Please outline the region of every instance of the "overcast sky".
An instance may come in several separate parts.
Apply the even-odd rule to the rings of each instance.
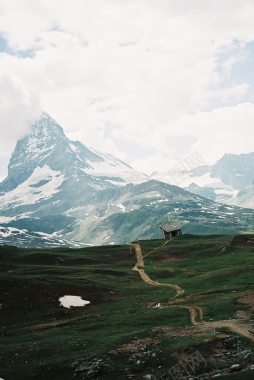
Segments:
[[[136,168],[148,173],[157,170],[166,170],[193,152],[199,152],[207,162],[213,162],[226,152],[239,153],[254,151],[253,137],[254,111],[254,0],[34,0],[0,0],[0,157],[1,161],[0,176],[5,175],[8,159],[17,139],[27,132],[28,123],[39,115],[42,110],[52,115],[63,127],[68,137],[82,141],[86,145],[111,153],[126,161]]]

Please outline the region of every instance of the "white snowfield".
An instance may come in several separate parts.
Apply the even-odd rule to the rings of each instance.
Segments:
[[[220,180],[217,178],[212,177],[210,172],[199,176],[193,176],[187,171],[180,171],[177,173],[171,173],[170,171],[166,173],[156,173],[154,177],[172,185],[177,185],[183,188],[190,186],[193,183],[201,187],[223,188],[228,189],[232,189],[231,187],[225,184]]]
[[[65,296],[59,298],[60,305],[64,307],[69,309],[71,307],[83,307],[91,303],[90,302],[90,301],[83,300],[80,296],[65,295]]]
[[[16,205],[33,204],[37,202],[51,197],[58,192],[60,187],[64,180],[64,175],[57,171],[52,170],[49,166],[45,165],[42,167],[37,167],[29,178],[18,186],[13,190],[6,193],[0,197],[0,205],[2,209],[6,207],[10,207],[11,204]]]
[[[209,172],[199,176],[193,176],[190,172],[186,171],[180,171],[176,174],[169,171],[165,173],[155,173],[153,177],[154,178],[170,184],[178,186],[182,188],[188,189],[189,186],[193,184],[198,186],[202,188],[212,188],[217,196],[217,201],[219,202],[224,200],[224,198],[228,200],[226,202],[234,204],[234,199],[238,196],[239,191],[235,189],[231,186],[226,184],[219,179],[211,176],[211,173]]]
[[[135,170],[131,167],[120,160],[114,157],[109,154],[101,153],[89,148],[91,151],[101,157],[102,161],[89,161],[90,168],[86,168],[83,169],[85,173],[97,177],[109,177],[107,181],[115,185],[122,186],[130,183],[137,184],[142,183],[149,180],[148,176]],[[114,177],[121,179],[121,181],[114,180]],[[113,177],[111,180],[110,177]]]
[[[12,221],[16,220],[16,217],[10,217],[0,216],[0,224],[4,223],[8,223]]]

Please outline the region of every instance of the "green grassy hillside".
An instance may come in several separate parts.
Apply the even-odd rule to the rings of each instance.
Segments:
[[[253,277],[254,261],[254,236],[202,236],[186,235],[169,242],[154,240],[139,242],[144,259],[145,273],[158,285],[146,284],[133,269],[136,262],[134,251],[128,246],[109,246],[80,249],[64,249],[40,250],[0,247],[1,291],[0,329],[1,336],[0,375],[4,380],[39,379],[66,380],[73,379],[158,379],[177,363],[188,363],[190,356],[198,351],[204,359],[190,375],[195,375],[197,379],[210,378],[220,373],[226,379],[253,379],[254,373],[251,366],[254,362],[254,281]],[[67,309],[61,306],[58,299],[65,295],[76,295],[92,302],[88,306]],[[184,294],[175,297],[175,290],[164,284],[176,284],[184,290]],[[191,309],[195,314],[195,326],[190,319]],[[229,368],[236,363],[240,366],[236,372]],[[197,310],[204,314],[203,321]]]

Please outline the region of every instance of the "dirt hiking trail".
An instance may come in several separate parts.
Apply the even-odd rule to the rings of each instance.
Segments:
[[[204,322],[204,311],[202,307],[197,305],[193,306],[185,305],[180,305],[173,302],[169,307],[173,307],[180,308],[187,310],[189,314],[190,321],[193,326],[199,327],[205,330],[213,330],[219,328],[226,328],[254,342],[254,335],[249,329],[247,325],[243,325],[244,321],[236,320],[223,320],[208,322]],[[141,279],[146,283],[155,286],[166,286],[171,288],[175,290],[176,292],[175,296],[170,299],[174,299],[181,295],[186,291],[179,286],[174,284],[167,284],[152,280],[149,276],[144,269],[144,258],[153,253],[160,248],[166,245],[168,242],[167,240],[163,245],[157,247],[143,256],[140,245],[136,243],[129,244],[135,250],[136,263],[132,270],[137,271]],[[158,304],[160,303],[158,300]]]
[[[134,248],[135,252],[136,259],[136,263],[132,270],[134,270],[138,272],[141,278],[145,283],[156,286],[166,286],[171,288],[175,290],[176,291],[176,295],[174,297],[184,294],[184,290],[179,286],[174,284],[167,284],[152,280],[146,272],[145,273],[144,266],[144,260],[142,254],[140,245],[134,243],[130,246]],[[145,255],[144,257],[148,256],[148,254],[150,254],[155,251],[158,247],[157,248]]]

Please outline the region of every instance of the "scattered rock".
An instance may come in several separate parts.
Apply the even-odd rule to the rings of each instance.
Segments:
[[[107,358],[98,358],[94,356],[91,356],[85,353],[82,359],[78,360],[73,363],[72,367],[74,367],[74,376],[79,376],[79,378],[83,380],[99,378],[97,377],[103,373],[110,372],[112,367],[110,360]]]
[[[230,367],[230,371],[233,372],[241,370],[241,368],[242,368],[240,364],[235,364]]]

